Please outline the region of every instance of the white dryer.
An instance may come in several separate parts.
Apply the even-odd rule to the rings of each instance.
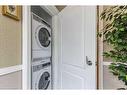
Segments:
[[[32,13],[32,51],[34,52],[38,52],[43,55],[40,56],[43,57],[51,57],[51,30],[50,25],[43,20],[43,19],[36,15],[37,14]]]
[[[36,89],[40,90],[38,89],[43,90],[48,90],[49,88],[49,91],[52,87],[51,86],[51,64],[50,59],[46,59],[48,60],[43,60],[39,61],[39,60],[33,63],[32,66],[32,89],[35,89],[38,90]]]

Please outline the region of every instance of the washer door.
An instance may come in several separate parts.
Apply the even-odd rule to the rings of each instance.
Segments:
[[[38,89],[48,89],[48,88],[50,84],[50,76],[49,72],[44,72],[41,76],[38,83]]]
[[[39,44],[42,48],[46,48],[50,45],[51,41],[49,30],[43,27],[42,27],[40,28],[39,28],[36,34],[36,37]]]

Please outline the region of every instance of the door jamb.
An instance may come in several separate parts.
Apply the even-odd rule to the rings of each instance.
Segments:
[[[23,6],[22,9],[22,89],[27,90],[25,89],[30,89],[31,87],[31,25],[30,6]]]
[[[98,67],[97,74],[98,78],[96,79],[98,79],[97,81],[98,85],[97,83],[98,87],[96,88],[101,89],[103,89],[103,55],[102,57],[103,51],[103,36],[100,38],[97,37],[97,69]],[[103,20],[100,20],[99,17],[103,10],[103,6],[98,6],[98,11],[97,9],[98,13],[97,15],[98,15],[97,27],[98,29],[97,28],[98,31],[96,32],[100,32],[101,28],[102,30],[103,24]]]

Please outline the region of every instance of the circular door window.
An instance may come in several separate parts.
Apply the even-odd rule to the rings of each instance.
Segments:
[[[38,37],[39,43],[42,45],[40,46],[47,47],[50,45],[50,35],[49,31],[45,28],[41,28],[38,32]]]
[[[50,83],[49,77],[50,79],[50,74],[48,72],[44,72],[40,78],[38,85],[38,89],[47,89]]]

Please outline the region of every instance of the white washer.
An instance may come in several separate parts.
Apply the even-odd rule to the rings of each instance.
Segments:
[[[43,60],[39,61],[39,60],[33,63],[32,66],[32,89],[48,90],[49,89],[50,91],[51,87],[51,63],[50,59],[45,59],[47,60]]]
[[[43,57],[51,57],[51,30],[50,25],[46,23],[43,19],[36,15],[37,14],[32,13],[32,51],[34,52],[38,52],[43,55],[40,56]]]

